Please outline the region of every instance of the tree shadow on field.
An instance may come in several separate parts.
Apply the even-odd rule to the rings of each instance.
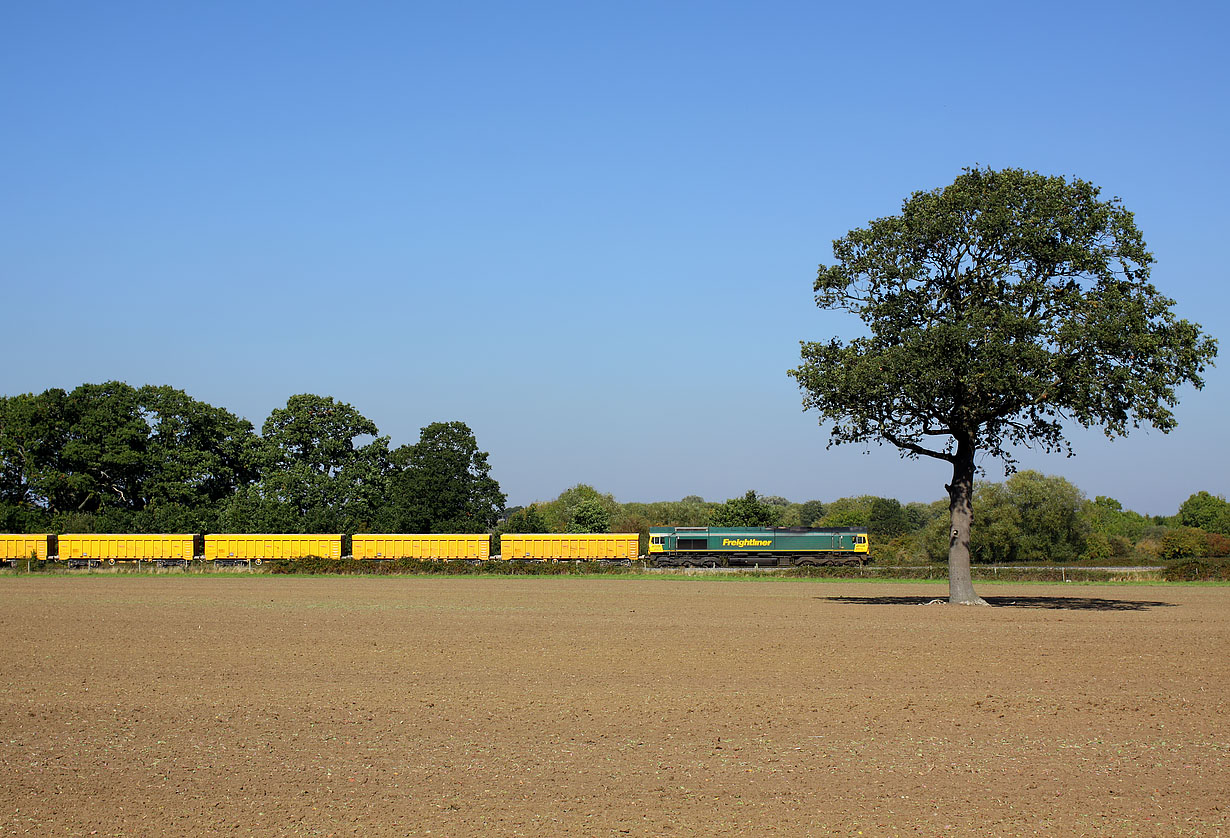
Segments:
[[[1001,607],[1088,611],[1143,611],[1164,607],[1176,607],[1176,604],[1160,601],[1146,601],[1075,597],[1041,596],[999,597],[988,595],[984,599],[992,606]],[[815,598],[833,602],[860,605],[918,605],[947,604],[947,599],[922,596],[831,596]]]

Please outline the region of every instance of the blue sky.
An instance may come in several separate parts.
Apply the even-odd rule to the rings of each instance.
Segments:
[[[257,424],[294,393],[315,392],[352,403],[401,445],[432,420],[468,422],[513,504],[546,499],[581,481],[629,502],[699,494],[718,501],[752,488],[802,501],[868,493],[926,502],[943,496],[944,463],[900,461],[893,448],[833,448],[785,371],[798,363],[798,341],[856,334],[856,320],[814,308],[810,286],[835,237],[897,209],[911,191],[947,185],[966,166],[1018,167],[1087,179],[1125,200],[1157,258],[1153,280],[1184,315],[1224,341],[1229,320],[1222,246],[1230,225],[1226,157],[1230,79],[1223,43],[1230,13],[1215,3],[841,4],[778,2],[303,2],[68,3],[48,0],[0,10],[0,286],[6,339],[0,394],[113,379],[173,385]],[[1230,494],[1223,426],[1230,400],[1224,361],[1201,392],[1183,390],[1177,432],[1141,431],[1111,444],[1098,433],[1074,432],[1076,458],[1021,453],[1021,465],[1068,477],[1089,495],[1109,494],[1145,514],[1169,514],[1194,490]]]

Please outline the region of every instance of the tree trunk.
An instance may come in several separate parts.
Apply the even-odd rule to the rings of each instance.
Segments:
[[[970,564],[970,536],[973,516],[972,511],[972,499],[974,475],[974,444],[968,440],[958,440],[956,456],[953,462],[953,481],[947,488],[949,493],[951,519],[949,557],[950,604],[971,605],[988,605],[973,589]]]

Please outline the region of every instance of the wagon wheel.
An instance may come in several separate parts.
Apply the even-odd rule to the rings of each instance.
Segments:
[[[114,566],[116,562],[115,558],[108,558],[107,560],[107,564]]]
[[[257,558],[253,561],[255,565],[260,566],[263,564],[263,558]]]

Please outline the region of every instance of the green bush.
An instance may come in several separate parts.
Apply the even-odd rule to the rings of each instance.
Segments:
[[[1193,559],[1174,563],[1167,567],[1163,573],[1163,578],[1167,581],[1230,581],[1230,562],[1207,560]]]
[[[1109,537],[1102,533],[1096,532],[1091,532],[1086,540],[1085,557],[1090,559],[1101,560],[1110,558],[1113,554],[1113,548]]]
[[[1190,527],[1181,527],[1170,530],[1163,538],[1161,546],[1161,558],[1168,560],[1178,560],[1192,558],[1203,555],[1207,549],[1206,535],[1203,531]]]
[[[1206,555],[1212,558],[1222,558],[1230,556],[1230,537],[1217,533],[1208,533],[1206,536]]]

